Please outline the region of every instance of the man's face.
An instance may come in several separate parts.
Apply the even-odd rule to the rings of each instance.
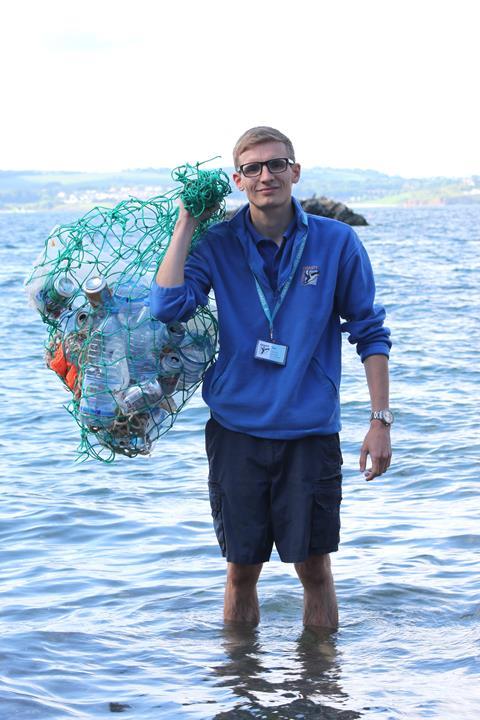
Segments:
[[[233,178],[237,188],[245,192],[250,204],[260,209],[265,210],[281,207],[290,203],[293,184],[298,182],[300,175],[300,165],[296,163],[288,166],[284,172],[278,173],[271,173],[265,164],[260,174],[254,177],[245,177],[243,173],[234,172]],[[254,146],[242,152],[237,163],[241,166],[253,162],[263,162],[277,158],[287,158],[288,154],[284,143],[276,141],[269,141]]]

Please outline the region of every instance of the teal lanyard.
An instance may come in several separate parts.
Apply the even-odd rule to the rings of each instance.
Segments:
[[[281,289],[276,303],[272,311],[271,311],[263,291],[257,278],[253,272],[257,292],[262,308],[270,327],[270,338],[273,342],[273,321],[283,302],[299,265],[305,246],[307,238],[307,232],[303,237],[296,255],[291,272]]]

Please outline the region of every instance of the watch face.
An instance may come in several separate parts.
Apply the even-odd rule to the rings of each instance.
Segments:
[[[390,410],[384,410],[382,414],[383,414],[383,418],[387,424],[392,424],[394,419],[393,414]]]

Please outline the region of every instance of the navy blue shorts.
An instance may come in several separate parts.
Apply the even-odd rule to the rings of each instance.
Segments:
[[[256,437],[227,430],[211,417],[206,426],[206,447],[209,464],[209,493],[215,531],[222,553],[229,562],[248,564],[262,563],[269,560],[274,542],[282,562],[293,563],[302,562],[312,555],[318,555],[337,551],[339,542],[341,490],[342,481],[341,470],[342,459],[338,434],[309,436],[292,440],[275,440]]]

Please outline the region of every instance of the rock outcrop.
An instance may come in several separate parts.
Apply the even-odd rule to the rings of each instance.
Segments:
[[[304,210],[309,213],[335,219],[352,226],[369,225],[363,216],[353,211],[343,203],[335,201],[324,196],[319,197],[315,196],[305,200],[301,200],[300,202]]]

